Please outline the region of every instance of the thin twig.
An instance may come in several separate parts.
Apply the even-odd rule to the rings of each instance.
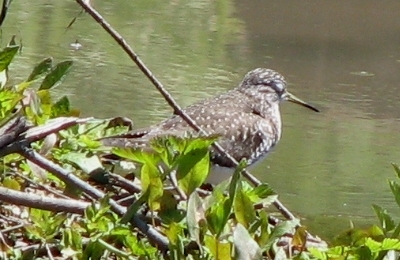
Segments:
[[[33,186],[37,186],[35,187],[40,188],[44,190],[61,198],[66,199],[70,199],[69,197],[65,195],[58,191],[46,186],[34,181],[26,176],[15,171],[12,174],[17,176],[23,179],[27,182],[31,184]]]
[[[114,185],[116,185],[124,189],[131,194],[139,193],[143,190],[142,189],[139,185],[136,184],[132,181],[130,181],[123,177],[117,174],[113,173],[109,172],[111,173],[107,173],[110,175],[111,183]]]
[[[52,253],[50,249],[50,247],[48,243],[45,243],[45,246],[47,254],[50,260],[54,260],[53,254]]]
[[[152,73],[119,33],[92,7],[88,1],[80,0],[75,0],[95,21],[101,25],[103,29],[107,31],[112,38],[120,45],[125,52],[153,84],[173,109],[175,114],[179,115],[184,120],[195,130],[203,134],[207,135],[207,133],[197,125],[195,121],[187,115],[166,90],[162,84]],[[273,204],[281,213],[286,219],[295,219],[294,215],[277,199]],[[227,157],[234,165],[238,166],[238,162],[230,155],[216,142],[212,145],[219,153]],[[242,173],[254,186],[258,186],[262,184],[260,181],[246,170],[243,170]]]
[[[4,230],[0,230],[0,234],[3,234],[8,233],[15,230],[19,229],[25,226],[25,224],[19,224],[17,225],[3,229]]]
[[[178,185],[177,179],[176,176],[176,170],[174,170],[170,172],[169,177],[170,175],[170,179],[171,185],[172,185],[174,189],[177,193],[180,198],[180,200],[187,200],[187,196],[186,195],[183,191]]]

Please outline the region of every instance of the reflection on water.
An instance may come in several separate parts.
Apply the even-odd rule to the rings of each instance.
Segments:
[[[320,108],[321,113],[317,114],[297,106],[286,103],[282,105],[283,122],[284,126],[282,140],[271,155],[253,171],[259,178],[270,183],[287,206],[301,216],[312,218],[324,215],[344,217],[372,217],[371,203],[376,203],[393,210],[395,206],[390,196],[386,179],[394,177],[390,162],[400,162],[399,133],[400,32],[399,1],[387,1],[383,3],[376,1],[261,1],[252,0],[220,1],[204,1],[183,5],[170,1],[143,1],[96,1],[96,6],[132,45],[142,59],[166,86],[181,105],[186,106],[198,100],[224,91],[237,85],[246,72],[257,67],[273,68],[286,76],[290,91]],[[114,42],[86,15],[81,15],[70,30],[64,29],[80,10],[74,2],[57,1],[48,6],[43,0],[34,2],[14,2],[3,29],[3,46],[12,34],[18,34],[24,43],[23,53],[12,70],[12,74],[27,75],[31,66],[46,55],[53,55],[57,60],[71,58],[76,64],[58,94],[68,93],[74,103],[84,114],[98,117],[127,116],[133,119],[138,127],[149,125],[169,115],[171,111],[157,92]],[[78,50],[69,47],[77,38],[83,47]]]

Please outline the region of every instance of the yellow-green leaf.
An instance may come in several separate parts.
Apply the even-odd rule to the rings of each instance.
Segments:
[[[218,241],[218,239],[213,236],[206,236],[205,239],[205,244],[208,249],[211,253],[213,255],[214,259],[221,260],[227,260],[231,259],[231,247],[230,243],[226,242],[222,242]]]
[[[3,182],[2,183],[4,187],[15,190],[21,190],[21,186],[18,181],[17,181],[14,179],[7,177],[3,180]]]
[[[255,221],[256,217],[256,216],[253,204],[248,195],[243,191],[241,183],[239,182],[238,188],[234,199],[234,211],[237,221],[247,228]]]

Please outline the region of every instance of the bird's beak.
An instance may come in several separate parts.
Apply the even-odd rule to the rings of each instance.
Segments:
[[[313,106],[298,98],[294,95],[288,92],[286,92],[285,99],[291,102],[301,105],[310,109],[316,112],[319,112],[319,110]]]

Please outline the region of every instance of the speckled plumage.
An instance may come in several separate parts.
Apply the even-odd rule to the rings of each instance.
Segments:
[[[278,104],[285,99],[298,103],[302,100],[290,100],[293,96],[286,91],[286,83],[283,76],[271,69],[258,68],[247,73],[239,86],[227,92],[191,105],[184,110],[199,126],[209,134],[216,134],[220,136],[218,143],[231,155],[238,161],[245,157],[250,165],[264,157],[279,140],[281,136],[281,118]],[[195,131],[178,115],[174,115],[160,123],[147,128],[136,130],[120,136],[103,139],[103,143],[110,146],[135,147],[145,146],[150,139],[158,136],[169,135],[183,136],[185,133],[189,132],[195,135]],[[213,163],[225,167],[233,167],[232,162],[212,149],[211,154]],[[316,111],[312,106],[304,103],[304,105]]]

